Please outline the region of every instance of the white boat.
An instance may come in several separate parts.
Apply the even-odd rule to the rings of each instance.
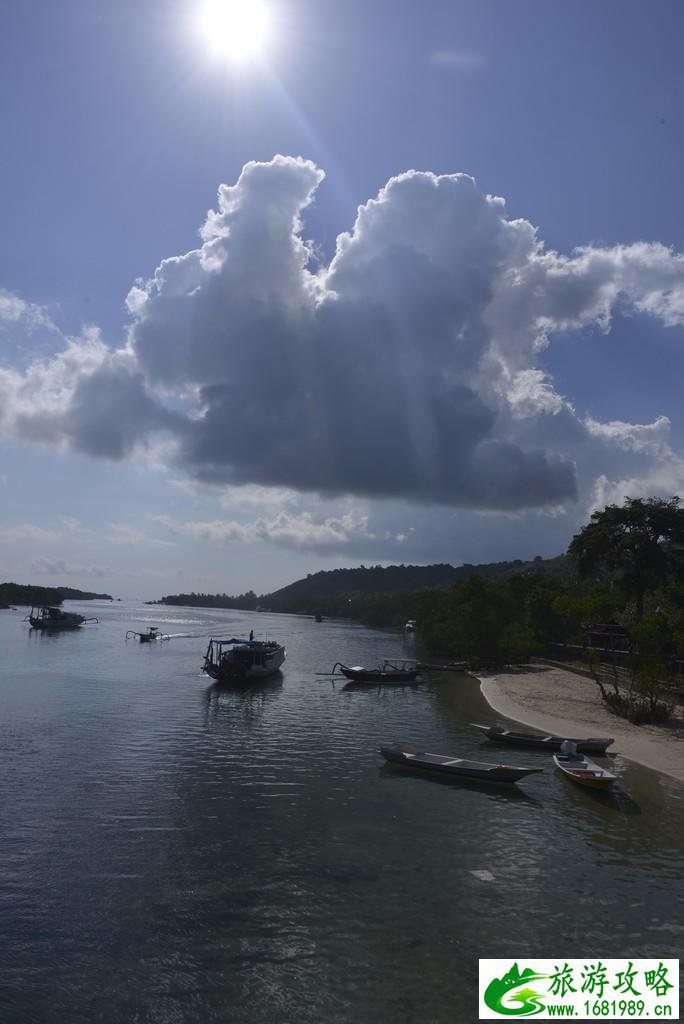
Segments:
[[[276,673],[285,661],[286,651],[284,646],[274,641],[265,641],[249,639],[233,638],[228,640],[210,639],[205,656],[203,668],[206,673],[219,682],[239,685],[266,677]]]
[[[417,627],[417,623],[415,619],[409,619],[406,623],[404,628],[405,632],[415,632]]]
[[[602,789],[607,789],[615,782],[616,778],[614,774],[599,766],[584,755],[574,755],[554,754],[553,759],[556,765],[561,771],[575,782],[586,787]]]

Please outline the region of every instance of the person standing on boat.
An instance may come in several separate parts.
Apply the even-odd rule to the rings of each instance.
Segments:
[[[577,744],[575,741],[568,739],[564,739],[560,746],[560,753],[569,759],[574,761],[577,760],[582,760],[582,756],[577,751]]]
[[[249,637],[249,641],[252,642],[254,639],[254,632],[252,628],[250,631]]]

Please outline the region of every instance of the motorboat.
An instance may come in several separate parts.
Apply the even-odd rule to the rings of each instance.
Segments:
[[[616,780],[616,776],[581,754],[570,755],[560,754],[554,754],[553,759],[556,765],[562,772],[576,783],[583,786],[605,790],[609,788]]]
[[[59,608],[46,606],[37,608],[32,607],[30,614],[23,620],[29,622],[33,629],[47,629],[51,630],[76,628],[87,622],[96,622],[100,621],[95,617],[89,618],[74,612],[67,612]]]
[[[388,762],[415,769],[441,773],[465,779],[503,783],[514,783],[528,775],[543,772],[541,767],[527,767],[487,763],[426,752],[414,747],[403,746],[401,747],[380,747],[380,753]]]
[[[224,640],[211,638],[209,642],[204,659],[203,670],[218,682],[234,684],[243,684],[275,674],[286,660],[286,648],[275,641],[235,638]]]
[[[419,672],[415,662],[395,661],[384,660],[380,667],[372,669],[361,666],[347,666],[339,662],[334,665],[331,671],[332,676],[339,667],[340,673],[346,678],[355,683],[386,684],[400,684],[416,682]]]
[[[417,621],[414,619],[409,619],[406,623],[404,627],[405,632],[410,633],[415,632],[417,627]]]
[[[508,730],[498,726],[485,725],[470,723],[474,727],[486,735],[488,739],[496,743],[555,751],[560,751],[562,743],[569,740],[575,744],[578,752],[601,755],[605,754],[607,747],[614,742],[614,738],[591,738],[581,739]]]

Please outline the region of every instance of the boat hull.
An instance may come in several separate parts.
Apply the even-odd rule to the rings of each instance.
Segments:
[[[499,783],[514,783],[530,774],[540,773],[543,769],[537,768],[487,764],[404,748],[381,747],[379,751],[388,762],[421,771],[435,772],[458,779]]]
[[[85,620],[83,617],[77,616],[72,619],[64,620],[53,620],[30,617],[29,622],[33,629],[46,630],[52,631],[74,629],[80,627]]]
[[[342,674],[350,681],[361,684],[393,684],[398,685],[416,682],[418,672],[396,673],[375,672],[371,670],[359,672],[352,670],[341,669]]]
[[[493,731],[491,727],[470,723],[478,729],[492,742],[499,744],[551,751],[560,751],[562,743],[568,738],[575,743],[578,753],[592,753],[596,755],[605,755],[607,747],[615,741],[611,738],[599,738],[577,739],[569,737],[546,736],[523,733],[507,730],[501,732]]]

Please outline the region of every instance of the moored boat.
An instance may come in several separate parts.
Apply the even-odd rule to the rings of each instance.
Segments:
[[[508,730],[498,726],[492,726],[470,723],[475,728],[481,731],[493,742],[517,746],[555,751],[560,751],[562,743],[568,739],[576,744],[578,752],[582,753],[605,754],[607,747],[614,742],[614,738],[595,738],[577,739],[566,737]]]
[[[400,747],[380,747],[380,753],[389,762],[411,768],[441,773],[464,779],[502,783],[514,783],[528,775],[542,772],[543,768],[517,766],[481,762],[426,752],[410,746]]]
[[[601,767],[583,755],[574,755],[554,754],[553,759],[557,767],[566,775],[578,784],[592,788],[607,789],[615,782],[617,776]]]
[[[275,673],[279,670],[286,658],[286,651],[284,646],[274,641],[264,641],[249,639],[232,638],[228,640],[210,639],[204,659],[203,670],[218,682],[239,685],[266,677]]]
[[[352,682],[359,683],[376,683],[398,684],[416,682],[419,672],[414,662],[410,667],[405,661],[392,662],[386,659],[379,668],[371,669],[361,666],[354,666],[350,667],[338,662],[332,668],[331,675],[335,675],[335,670],[339,668],[340,673]]]
[[[24,620],[29,622],[33,629],[48,629],[52,630],[76,628],[87,622],[99,622],[95,617],[89,618],[73,612],[67,612],[59,608],[45,606],[37,609],[32,606],[30,614]]]

